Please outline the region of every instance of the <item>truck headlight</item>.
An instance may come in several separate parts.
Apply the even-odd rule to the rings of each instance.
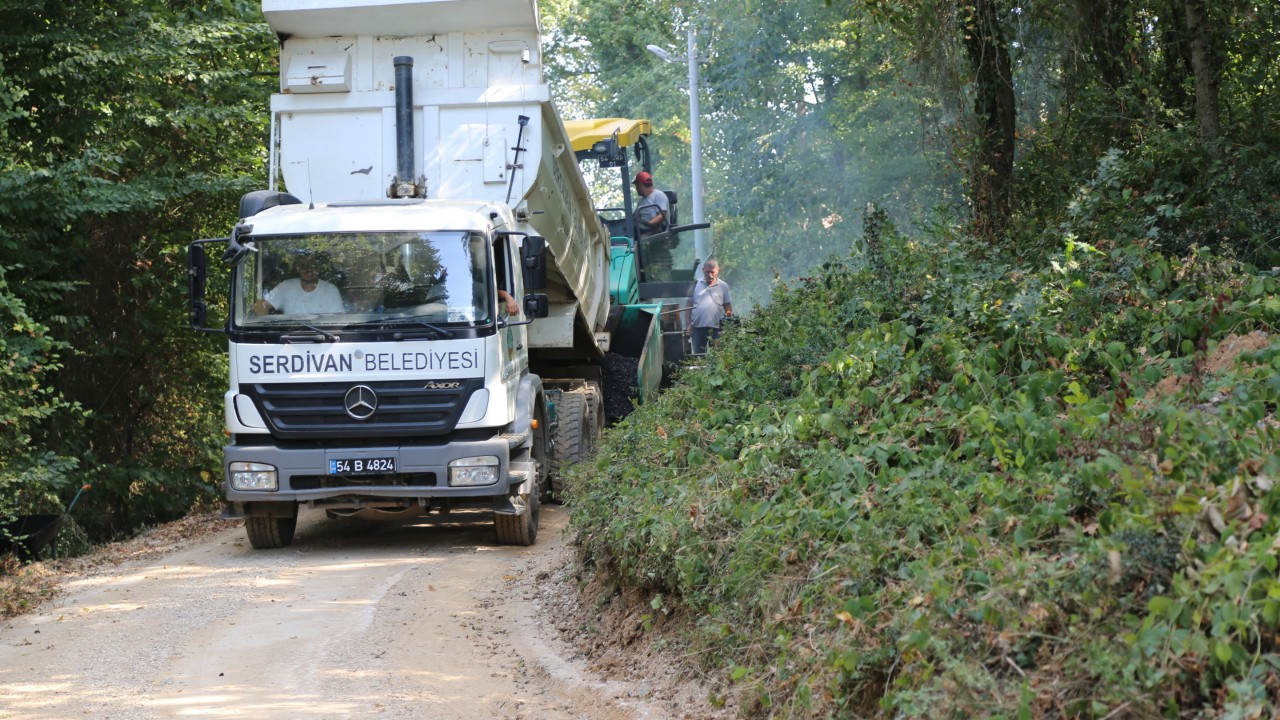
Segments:
[[[268,464],[245,462],[232,462],[229,467],[230,484],[233,489],[245,491],[276,491],[278,487],[277,467]]]
[[[452,460],[448,466],[448,484],[453,487],[468,486],[482,486],[496,484],[498,479],[499,461],[496,456],[481,456]]]

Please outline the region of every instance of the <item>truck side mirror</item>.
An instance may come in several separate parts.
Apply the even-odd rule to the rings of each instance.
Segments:
[[[526,236],[522,244],[523,277],[526,290],[539,290],[544,288],[547,282],[546,251],[546,242],[544,237],[535,235]]]
[[[203,301],[206,289],[208,266],[207,254],[202,246],[197,244],[193,244],[189,246],[188,257],[189,303],[189,321],[193,329],[199,329],[205,326],[207,319],[207,307]]]
[[[537,294],[531,293],[525,295],[523,299],[524,309],[525,315],[530,318],[546,318],[549,314],[549,304],[548,297],[544,294]]]
[[[211,328],[207,326],[208,316],[208,308],[204,300],[206,294],[209,268],[208,254],[204,246],[211,242],[228,243],[228,238],[214,240],[200,240],[188,246],[188,270],[189,296],[188,318],[192,329],[201,332],[226,332],[221,328]]]
[[[189,319],[192,328],[196,330],[205,330],[207,321],[207,308],[204,302],[191,302],[189,310]]]
[[[252,243],[245,245],[239,242],[239,237],[250,235],[254,225],[246,224],[242,220],[233,228],[231,236],[228,241],[228,246],[222,256],[222,261],[233,266],[240,264],[248,254],[256,249]]]
[[[192,303],[203,300],[206,290],[206,286],[208,267],[207,253],[201,245],[193,244],[189,246],[188,255],[189,294]]]

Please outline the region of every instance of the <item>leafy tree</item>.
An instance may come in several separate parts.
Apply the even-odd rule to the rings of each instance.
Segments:
[[[727,277],[743,307],[768,296],[775,277],[791,277],[807,269],[833,249],[845,245],[864,203],[875,200],[902,219],[920,208],[952,201],[954,178],[940,165],[938,123],[945,111],[925,95],[913,69],[895,60],[908,51],[896,39],[868,22],[855,6],[827,7],[818,2],[662,3],[640,5],[613,0],[587,3],[561,0],[541,6],[553,41],[544,54],[563,107],[571,117],[646,116],[654,122],[659,182],[689,198],[690,147],[687,93],[683,93],[684,66],[665,63],[645,50],[647,43],[672,48],[680,56],[690,23],[697,29],[702,80],[701,95],[707,219],[713,223],[713,251],[725,264]]]
[[[897,67],[889,60],[904,49],[847,9],[795,3],[764,5],[751,21],[722,7],[714,17],[716,58],[707,72],[716,133],[710,154],[714,159],[717,239],[729,272],[743,272],[766,292],[775,276],[792,277],[807,270],[833,249],[846,247],[863,205],[874,200],[900,217],[938,200],[946,181],[939,182],[930,163],[929,128],[922,123],[916,78],[910,68]]]
[[[88,411],[83,423],[74,413],[53,411],[29,429],[33,454],[47,451],[80,459],[79,471],[96,484],[91,500],[109,512],[83,514],[101,536],[183,512],[211,486],[200,473],[213,466],[218,442],[222,354],[214,344],[195,341],[184,332],[184,246],[197,236],[223,234],[232,221],[235,197],[263,183],[266,101],[274,79],[274,39],[261,20],[257,3],[244,0],[174,4],[150,0],[67,2],[6,3],[0,10],[0,60],[5,70],[0,88],[4,171],[0,178],[0,266],[12,267],[11,291],[36,321],[49,327],[50,353],[62,349],[61,366],[47,366],[40,383]]]
[[[51,491],[62,489],[67,483],[67,473],[77,466],[76,458],[58,455],[35,444],[32,436],[44,422],[58,414],[75,421],[81,417],[80,408],[64,400],[54,388],[45,385],[45,379],[59,369],[58,352],[65,350],[65,344],[50,337],[47,327],[33,320],[21,299],[14,294],[8,281],[9,270],[0,267],[0,324],[5,329],[0,338],[0,523],[32,509],[47,510]]]

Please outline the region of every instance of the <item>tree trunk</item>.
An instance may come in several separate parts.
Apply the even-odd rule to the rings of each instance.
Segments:
[[[1158,84],[1161,89],[1161,97],[1167,106],[1177,108],[1189,107],[1192,103],[1185,81],[1187,75],[1191,70],[1191,51],[1186,24],[1185,0],[1171,0],[1160,12],[1160,22],[1157,29],[1160,46],[1161,71],[1162,75]]]
[[[977,0],[967,10],[964,42],[975,82],[974,110],[977,127],[978,147],[970,165],[969,176],[971,200],[974,208],[974,227],[979,235],[993,241],[1001,239],[1009,217],[1015,143],[1016,108],[1010,54],[1006,33],[998,17],[994,0]]]
[[[1079,40],[1087,61],[1098,68],[1103,82],[1108,89],[1114,92],[1125,86],[1129,79],[1129,65],[1126,61],[1126,28],[1127,20],[1124,5],[1111,0],[1078,0],[1077,7],[1080,36]]]
[[[1210,28],[1204,10],[1203,0],[1185,0],[1185,5],[1187,29],[1191,44],[1191,57],[1195,90],[1195,109],[1200,137],[1203,142],[1211,145],[1219,138],[1220,130],[1218,104],[1219,82],[1213,66]]]

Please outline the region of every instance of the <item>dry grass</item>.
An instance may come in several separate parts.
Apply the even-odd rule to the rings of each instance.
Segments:
[[[23,565],[11,555],[0,556],[0,618],[7,618],[31,612],[59,594],[63,585],[71,579],[96,573],[128,562],[143,561],[175,551],[216,533],[236,526],[239,522],[220,519],[216,511],[204,511],[194,513],[173,522],[147,529],[131,539],[98,546],[90,553],[82,557],[46,560]]]
[[[0,617],[6,618],[30,612],[40,605],[58,594],[62,578],[61,574],[48,568],[42,563],[35,563],[23,566],[13,555],[0,556]]]

